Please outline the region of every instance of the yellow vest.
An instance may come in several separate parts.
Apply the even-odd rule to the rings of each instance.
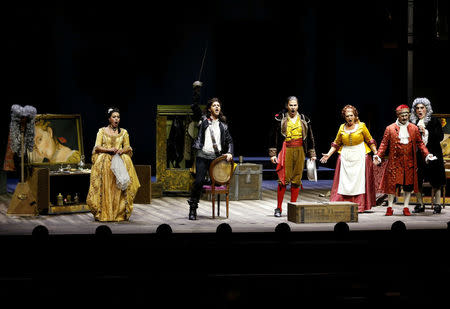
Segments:
[[[296,122],[294,123],[289,119],[287,119],[286,137],[286,141],[295,140],[293,139],[298,139],[302,138],[302,128],[300,119],[300,115],[298,115],[297,118]]]

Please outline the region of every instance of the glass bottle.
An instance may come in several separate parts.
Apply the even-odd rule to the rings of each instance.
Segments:
[[[64,202],[63,201],[63,197],[61,193],[60,192],[57,196],[57,205],[59,206],[63,206]]]
[[[80,160],[78,164],[78,169],[81,170],[83,169],[85,164],[84,161],[85,158],[84,155],[81,155]]]

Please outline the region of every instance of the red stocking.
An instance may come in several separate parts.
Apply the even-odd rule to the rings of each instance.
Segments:
[[[298,197],[300,188],[296,186],[291,186],[291,202],[296,202]]]
[[[284,196],[286,189],[286,185],[278,184],[277,193],[277,208],[282,209],[282,204]]]

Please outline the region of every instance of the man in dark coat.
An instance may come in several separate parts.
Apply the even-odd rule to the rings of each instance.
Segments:
[[[189,212],[189,220],[196,220],[197,216],[196,209],[197,209],[205,177],[209,170],[210,165],[213,160],[222,155],[226,155],[229,162],[232,158],[233,150],[233,141],[226,123],[226,119],[222,112],[222,105],[218,98],[213,98],[209,100],[203,114],[199,106],[200,92],[201,82],[197,81],[193,84],[194,89],[192,109],[194,114],[192,119],[199,119],[199,126],[198,135],[194,141],[192,146],[197,152],[195,162],[195,169],[196,171],[194,183],[191,190],[191,195],[188,203],[190,207]]]
[[[410,121],[417,126],[422,136],[424,143],[430,152],[432,152],[438,159],[424,165],[423,158],[417,156],[418,176],[418,184],[419,190],[417,197],[420,204],[416,206],[414,212],[417,213],[424,212],[425,208],[423,204],[422,195],[422,186],[424,181],[428,181],[432,187],[432,202],[435,214],[441,212],[441,188],[446,185],[445,167],[443,157],[442,149],[440,143],[444,137],[442,126],[438,118],[430,117],[433,113],[431,102],[426,98],[417,98],[413,101],[412,108],[412,112],[410,117]]]
[[[278,175],[277,200],[277,208],[275,208],[274,217],[281,217],[282,209],[282,204],[287,185],[291,184],[291,202],[296,202],[301,185],[301,181],[306,155],[312,160],[316,160],[316,156],[314,140],[310,119],[298,112],[298,98],[291,96],[287,98],[286,106],[287,112],[278,114],[275,117],[276,122],[272,129],[270,140],[269,156],[272,163],[277,164],[276,170]]]

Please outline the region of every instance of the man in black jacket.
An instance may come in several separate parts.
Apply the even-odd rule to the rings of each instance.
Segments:
[[[195,166],[196,173],[194,183],[191,191],[191,195],[188,203],[190,207],[189,212],[189,220],[196,220],[197,216],[196,211],[200,197],[205,176],[209,169],[211,162],[218,157],[225,154],[229,162],[232,158],[233,148],[233,142],[226,123],[226,119],[222,112],[221,104],[218,98],[211,98],[208,102],[203,114],[199,106],[201,82],[197,81],[193,85],[194,88],[193,103],[191,107],[194,114],[192,119],[199,119],[199,126],[198,135],[194,142],[192,147],[197,151]]]
[[[433,213],[436,214],[441,212],[441,188],[446,185],[446,180],[444,163],[442,149],[440,143],[443,139],[444,135],[441,123],[438,118],[430,117],[433,113],[431,102],[426,98],[416,98],[413,102],[411,110],[410,120],[413,124],[417,125],[422,136],[422,139],[428,150],[436,156],[438,160],[430,161],[427,165],[420,154],[417,155],[418,179],[419,192],[417,194],[419,205],[415,206],[414,212],[417,213],[424,212],[425,208],[423,204],[422,195],[422,186],[424,181],[430,182],[432,189],[432,195]]]

